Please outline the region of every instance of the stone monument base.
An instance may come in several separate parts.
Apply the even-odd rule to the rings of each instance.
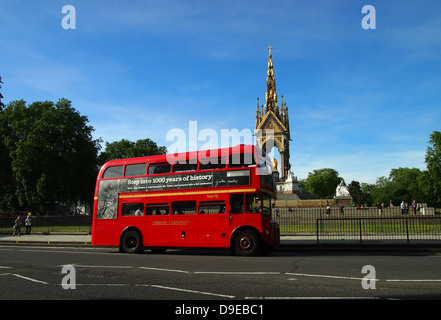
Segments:
[[[335,196],[334,199],[334,205],[335,207],[339,207],[341,205],[344,207],[348,207],[353,205],[353,197],[351,196]]]
[[[301,193],[302,191],[301,187],[300,186],[297,182],[276,182],[277,192],[277,194],[288,194]]]
[[[274,171],[273,174],[275,174],[276,179],[276,183],[277,193],[280,194],[287,194],[302,193],[302,189],[296,178],[290,170],[288,173],[288,175],[285,181],[279,181],[278,176],[278,172]]]

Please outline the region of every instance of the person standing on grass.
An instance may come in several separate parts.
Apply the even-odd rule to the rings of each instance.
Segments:
[[[383,211],[382,212],[382,207],[379,202],[378,204],[377,202],[376,206],[378,210],[380,217],[382,215]]]
[[[31,231],[31,213],[29,212],[25,220],[26,234],[26,235],[30,235]]]
[[[344,214],[344,208],[342,204],[340,204],[339,209],[340,215],[343,216]]]
[[[406,205],[404,200],[403,200],[400,206],[401,210],[401,214],[404,215],[406,214]]]
[[[412,204],[412,207],[414,215],[418,214],[417,213],[417,208],[418,206],[415,199]]]

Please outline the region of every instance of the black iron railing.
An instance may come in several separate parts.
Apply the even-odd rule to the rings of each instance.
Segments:
[[[362,243],[368,240],[401,240],[408,243],[414,240],[441,240],[441,217],[435,216],[402,216],[404,217],[345,218],[317,219],[316,224],[316,230],[317,242],[325,240],[350,240]]]

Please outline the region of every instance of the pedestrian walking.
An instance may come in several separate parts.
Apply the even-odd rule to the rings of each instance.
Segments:
[[[26,235],[30,235],[31,231],[31,213],[29,212],[25,220],[26,234]]]
[[[328,205],[326,208],[326,214],[329,215],[331,214],[331,207]]]
[[[14,222],[14,227],[13,225],[14,230],[13,235],[14,236],[17,234],[19,237],[21,234],[21,227],[20,229],[21,223],[21,217],[19,214]]]

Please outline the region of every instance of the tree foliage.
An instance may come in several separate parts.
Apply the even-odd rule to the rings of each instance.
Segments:
[[[422,173],[420,169],[414,168],[399,168],[390,170],[389,177],[378,177],[376,183],[371,190],[371,195],[372,203],[383,203],[388,204],[391,200],[393,204],[397,205],[403,201],[410,203],[414,200],[418,202],[425,202],[425,196],[421,191],[419,187],[419,178]]]
[[[441,205],[441,132],[435,131],[430,135],[429,145],[427,149],[425,157],[425,162],[428,169],[420,176],[419,183],[420,187],[427,197],[429,201]]]
[[[376,184],[371,186],[370,194],[373,203],[379,203],[392,201],[395,206],[404,201],[410,204],[414,199],[419,203],[427,203],[432,206],[441,206],[441,132],[435,131],[431,134],[425,157],[426,170],[422,171],[416,168],[404,168],[392,169],[388,177],[378,177]]]
[[[124,139],[110,143],[106,142],[104,152],[101,152],[100,159],[101,165],[107,161],[117,159],[129,158],[146,156],[162,154],[165,154],[167,150],[165,146],[158,146],[155,142],[148,138],[144,139],[140,139],[134,142]]]
[[[343,179],[338,176],[338,172],[335,170],[330,168],[316,169],[312,173],[308,173],[307,179],[302,182],[303,190],[306,193],[308,193],[318,198],[331,198],[335,195],[335,191],[337,186]]]
[[[49,101],[35,102],[28,106],[24,100],[10,102],[0,113],[0,147],[1,153],[0,160],[2,185],[0,189],[0,210],[10,211],[22,208],[37,210],[41,207],[51,207],[55,202],[72,203],[78,201],[84,201],[91,202],[98,166],[97,154],[100,148],[99,141],[91,139],[93,128],[89,126],[87,117],[81,115],[71,106],[71,102],[63,98],[54,103]]]
[[[363,205],[370,204],[372,203],[371,192],[371,185],[370,185],[366,183],[361,183],[357,181],[352,181],[348,186],[349,191],[351,195],[353,198],[353,202],[357,204]]]

